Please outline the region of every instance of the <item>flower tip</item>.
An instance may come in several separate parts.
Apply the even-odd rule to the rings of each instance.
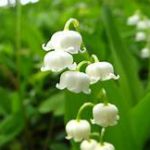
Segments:
[[[51,49],[48,47],[47,46],[44,42],[44,44],[42,44],[42,49],[46,51],[49,51]]]
[[[64,89],[58,82],[56,85],[57,90],[58,89],[63,90]]]
[[[77,65],[75,61],[74,63],[69,66],[68,69],[71,70],[76,70]]]
[[[65,138],[65,139],[69,140],[73,137],[67,135]]]
[[[81,48],[79,51],[81,53],[85,53],[87,51],[84,47],[83,51]]]
[[[91,94],[91,89],[87,89],[89,90],[84,90],[83,93],[87,94]]]
[[[118,80],[120,77],[120,75],[115,75],[114,80]]]
[[[92,124],[96,124],[94,119],[90,119],[90,120]]]
[[[50,70],[47,68],[48,67],[42,66],[40,70],[43,72]]]

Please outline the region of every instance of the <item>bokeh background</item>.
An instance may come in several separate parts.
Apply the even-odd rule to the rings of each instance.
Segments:
[[[100,0],[56,0],[22,1],[0,0],[0,150],[79,150],[78,145],[70,144],[65,138],[65,122],[70,119],[75,117],[78,109],[81,104],[86,101],[98,102],[98,92],[101,86],[105,86],[108,91],[108,96],[111,102],[115,103],[120,109],[121,120],[119,125],[113,128],[109,128],[105,138],[116,146],[116,150],[150,150],[150,118],[149,116],[150,98],[148,82],[148,60],[141,60],[139,56],[139,51],[142,44],[135,44],[133,37],[135,30],[131,27],[127,27],[126,22],[127,18],[137,10],[141,10],[146,15],[150,17],[150,0],[110,0],[106,1]],[[52,34],[57,31],[62,30],[66,21],[72,17],[77,18],[80,23],[80,30],[85,44],[90,54],[97,54],[100,60],[106,60],[113,63],[116,70],[121,76],[121,81],[117,82],[111,81],[109,83],[96,85],[92,87],[93,91],[92,95],[86,96],[83,94],[76,95],[66,91],[60,91],[55,88],[55,84],[59,81],[59,74],[55,74],[50,72],[41,72],[40,69],[45,53],[40,46],[49,40]],[[138,105],[138,108],[135,107],[142,98],[147,95],[144,105]],[[80,55],[74,56],[77,61],[84,59],[84,55]],[[89,110],[86,111],[85,118],[90,116]],[[134,113],[129,116],[130,109]],[[103,7],[105,3],[109,9]],[[134,123],[132,125],[132,119]]]

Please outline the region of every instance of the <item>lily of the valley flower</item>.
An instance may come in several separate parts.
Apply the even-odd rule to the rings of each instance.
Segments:
[[[139,22],[140,18],[139,14],[134,14],[134,15],[129,17],[127,21],[127,25],[135,25]]]
[[[150,28],[150,20],[146,19],[142,20],[137,23],[137,29],[142,30],[144,30]]]
[[[146,47],[141,50],[141,55],[140,53],[141,58],[146,59],[144,58],[149,58],[150,56],[150,49]]]
[[[80,52],[80,48],[82,43],[82,38],[80,34],[81,33],[79,33],[75,31],[67,30],[63,30],[65,31],[59,31],[53,34],[50,40],[46,45],[44,44],[42,45],[44,46],[42,46],[44,50],[48,51],[49,50],[55,49],[57,51],[64,51],[68,52],[72,54],[76,54]]]
[[[89,87],[90,85],[90,80],[87,74],[83,73],[84,72],[74,71],[67,71],[63,73],[62,73],[60,77],[60,84],[59,82],[56,86],[57,88],[62,90],[63,89],[67,88],[70,91],[75,93],[79,93],[82,92],[86,94],[90,94],[91,90]]]
[[[79,142],[84,139],[88,139],[91,131],[91,128],[89,122],[85,120],[78,120],[80,121],[76,120],[72,120],[68,122],[66,126],[67,137],[65,138],[69,139],[73,139],[77,142]]]
[[[102,144],[98,144],[96,148],[92,150],[115,150],[114,146],[112,144],[105,142]]]
[[[95,148],[96,148],[98,144],[96,140],[91,139],[89,140],[85,140],[81,143],[80,148],[80,150],[95,150]]]
[[[100,103],[96,105],[93,108],[93,120],[92,122],[103,127],[113,126],[116,125],[118,120],[119,120],[118,109],[115,105],[108,103],[107,105],[103,103]]]
[[[137,42],[146,40],[146,33],[141,31],[140,31],[136,33],[135,39]]]
[[[41,71],[45,71],[50,70],[56,72],[61,71],[66,68],[71,68],[76,64],[73,64],[73,59],[72,55],[66,52],[62,51],[53,51],[49,52],[45,55],[44,60],[44,64],[42,68],[41,67]]]
[[[115,79],[115,80],[119,78],[119,75],[115,75],[114,72],[114,70],[112,64],[111,64],[108,62],[96,62],[94,63],[93,63],[87,66],[86,70],[86,74],[90,77],[91,84],[95,83],[100,80],[102,81],[106,80]]]

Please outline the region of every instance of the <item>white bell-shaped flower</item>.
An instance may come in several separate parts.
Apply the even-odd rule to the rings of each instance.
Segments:
[[[70,91],[75,93],[79,93],[82,92],[86,94],[90,94],[91,90],[89,87],[90,85],[90,80],[87,74],[83,73],[84,72],[74,71],[67,71],[63,73],[62,73],[60,77],[60,84],[59,82],[56,86],[57,88],[62,90],[63,89],[67,88]]]
[[[98,144],[96,148],[92,150],[115,150],[115,148],[112,144],[105,142],[102,144]]]
[[[139,22],[140,18],[139,14],[134,14],[134,15],[129,17],[127,21],[127,25],[132,25],[130,26],[135,25]]]
[[[98,144],[96,140],[91,139],[89,140],[85,140],[81,143],[80,148],[80,150],[95,150],[95,148],[96,148]]]
[[[144,41],[145,41],[147,37],[146,38],[146,33],[141,31],[140,31],[136,33],[135,39],[137,42]]]
[[[137,23],[137,29],[142,30],[144,30],[150,28],[150,20],[146,19],[142,20]]]
[[[82,42],[82,38],[80,34],[81,33],[79,33],[75,31],[67,30],[63,30],[65,31],[59,31],[53,34],[50,40],[46,45],[44,44],[42,45],[43,49],[47,51],[50,50],[54,49],[60,51],[58,50],[63,51],[64,51],[68,52],[72,54],[77,54],[80,50],[80,49]]]
[[[115,80],[119,78],[119,75],[115,75],[114,72],[114,70],[112,64],[111,64],[108,62],[95,62],[97,63],[93,63],[87,66],[86,70],[86,74],[89,76],[91,83],[91,84],[95,83],[100,80],[102,81],[106,80],[115,79]]]
[[[68,68],[72,68],[76,66],[77,65],[73,64],[73,59],[72,55],[66,52],[62,51],[50,51],[52,52],[48,52],[45,56],[44,59],[44,63],[41,69],[41,71],[45,71],[50,70],[56,72],[62,71],[63,69]]]
[[[116,125],[118,120],[119,120],[118,109],[115,105],[108,103],[107,105],[103,103],[100,103],[96,105],[93,108],[93,118],[92,122],[103,127],[113,126]]]
[[[91,129],[91,127],[88,121],[84,120],[78,120],[80,121],[76,120],[72,120],[68,122],[66,126],[67,137],[66,137],[68,140],[73,139],[77,142],[79,142],[84,139],[88,139],[90,135]]]
[[[141,58],[145,59],[150,57],[150,49],[146,47],[142,49],[140,54]]]

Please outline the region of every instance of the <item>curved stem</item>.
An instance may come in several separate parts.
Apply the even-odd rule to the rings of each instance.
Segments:
[[[92,62],[88,61],[83,61],[81,62],[77,65],[77,66],[76,70],[79,71],[80,71],[80,68],[85,64],[90,64]]]
[[[100,136],[98,132],[94,132],[90,134],[90,137],[95,137],[99,138]]]
[[[65,30],[69,30],[71,24],[73,24],[75,28],[76,29],[77,29],[79,25],[79,21],[78,20],[74,18],[70,18],[66,23],[64,29]]]
[[[99,61],[98,57],[94,54],[92,56],[91,54],[91,58],[94,60],[95,64],[97,62],[99,62]]]
[[[85,103],[80,107],[80,108],[78,112],[77,117],[76,116],[77,121],[80,121],[81,115],[84,109],[88,107],[93,107],[95,105],[93,103],[89,102]]]
[[[104,103],[104,105],[108,105],[108,101],[106,91],[104,88],[102,88],[99,95],[98,96]]]
[[[103,137],[104,139],[105,130],[104,126],[101,130],[100,137],[100,142],[102,146],[104,144]]]

